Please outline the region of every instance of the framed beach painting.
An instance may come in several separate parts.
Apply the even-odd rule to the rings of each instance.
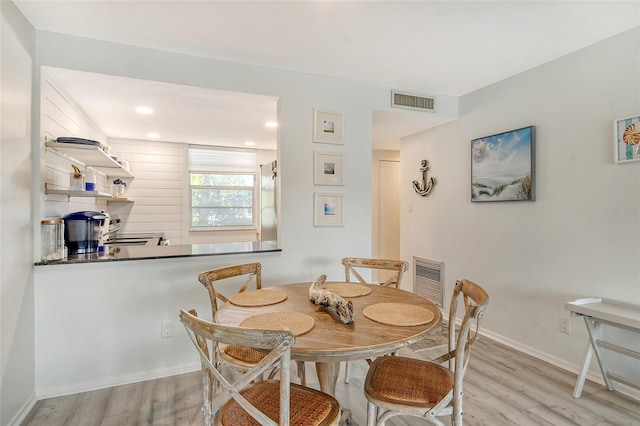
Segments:
[[[531,126],[471,140],[471,202],[520,201],[533,201],[535,197],[535,176],[534,172],[535,158],[535,127]]]
[[[614,159],[616,163],[622,163],[636,161],[640,161],[640,116],[633,116],[625,118],[614,120],[614,141],[615,145],[614,150]]]
[[[342,211],[343,194],[314,193],[314,226],[343,226]]]

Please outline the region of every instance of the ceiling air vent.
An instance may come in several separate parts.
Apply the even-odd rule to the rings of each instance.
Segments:
[[[434,112],[435,110],[435,98],[430,97],[418,96],[410,94],[392,91],[392,99],[391,106],[397,108],[401,108],[414,110]]]

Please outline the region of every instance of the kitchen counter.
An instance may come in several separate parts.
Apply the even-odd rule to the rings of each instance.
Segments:
[[[74,255],[65,260],[49,262],[36,262],[36,266],[102,262],[125,261],[148,259],[170,258],[204,256],[278,252],[283,251],[270,243],[255,241],[251,242],[238,242],[180,245],[156,246],[107,246],[107,251],[100,253],[93,253],[81,255]]]

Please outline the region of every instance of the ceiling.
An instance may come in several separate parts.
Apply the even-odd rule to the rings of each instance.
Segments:
[[[246,142],[252,142],[251,148],[276,150],[277,129],[264,125],[269,122],[277,123],[277,97],[235,92],[114,76],[49,67],[45,70],[64,91],[98,126],[110,138],[156,140],[221,146],[244,147]],[[139,105],[153,109],[153,114],[141,114],[134,111]],[[156,133],[158,137],[149,137],[148,133]]]
[[[640,1],[508,1],[225,1],[54,1],[13,0],[36,29],[62,33],[273,68],[368,82],[418,93],[460,96],[499,81],[640,25]],[[399,138],[442,123],[436,116],[406,112],[374,111],[374,147],[395,148]],[[122,117],[118,124],[100,124],[104,118],[93,117],[101,127],[125,129],[127,117]],[[181,101],[167,98],[167,104],[177,109]],[[241,135],[243,140],[261,136]],[[128,104],[139,99],[126,99]],[[159,128],[163,140],[165,131]]]

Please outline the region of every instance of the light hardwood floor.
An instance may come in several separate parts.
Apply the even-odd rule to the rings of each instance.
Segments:
[[[466,425],[488,425],[551,426],[574,425],[586,426],[597,425],[640,425],[640,403],[616,392],[609,392],[602,385],[586,382],[582,398],[574,400],[572,393],[576,375],[480,336],[473,346],[469,370],[465,378],[464,420]],[[202,400],[200,372],[187,374],[39,401],[23,424],[27,426],[44,425],[50,426],[69,425],[195,425],[204,424],[200,408]],[[361,426],[366,425],[366,401],[362,393],[363,381],[366,371],[366,363],[353,362],[349,385],[339,381],[336,393],[342,407],[351,409],[354,423]],[[388,426],[427,425],[427,421],[409,417],[396,417]],[[419,351],[405,350],[403,354],[428,359],[433,356],[432,351]],[[312,365],[307,363],[308,386],[318,387]]]

